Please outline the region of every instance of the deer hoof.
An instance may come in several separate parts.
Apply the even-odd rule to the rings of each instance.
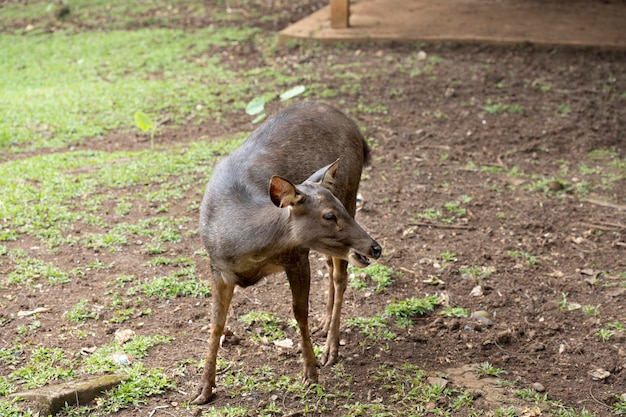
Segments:
[[[336,352],[325,352],[322,354],[320,362],[322,366],[331,366],[335,365],[338,361],[338,352],[334,351]]]
[[[191,404],[198,405],[200,405],[208,403],[211,399],[212,395],[212,389],[200,388],[199,393],[193,401],[191,401]]]

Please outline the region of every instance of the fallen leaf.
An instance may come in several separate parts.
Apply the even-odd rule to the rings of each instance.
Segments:
[[[50,308],[38,307],[31,311],[20,311],[17,313],[17,317],[25,317],[36,314],[50,311]]]
[[[273,342],[274,344],[275,345],[282,348],[293,348],[294,344],[292,339],[288,338],[287,339],[281,340],[276,340]]]

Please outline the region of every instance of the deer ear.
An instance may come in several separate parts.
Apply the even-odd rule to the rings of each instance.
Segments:
[[[297,191],[295,186],[289,181],[278,176],[273,176],[270,181],[269,192],[271,200],[275,206],[282,208],[294,205],[300,201],[302,197]]]
[[[321,182],[321,186],[328,189],[332,191],[335,183],[335,178],[339,164],[339,158],[335,162],[328,166],[328,167],[324,173],[323,178]]]
[[[317,182],[323,187],[328,189],[332,191],[335,182],[335,178],[339,164],[339,158],[335,162],[320,169],[308,178],[308,181]]]

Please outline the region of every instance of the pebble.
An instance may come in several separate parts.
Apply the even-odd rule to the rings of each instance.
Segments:
[[[490,314],[486,311],[480,310],[482,311],[477,311],[473,312],[470,316],[470,318],[475,320],[480,323],[486,326],[490,326],[494,323],[493,322],[490,318]]]
[[[545,387],[540,383],[538,382],[534,382],[531,387],[537,392],[540,393],[545,391]]]
[[[482,296],[483,294],[483,290],[481,286],[479,285],[477,286],[476,286],[471,290],[470,295],[475,297]]]

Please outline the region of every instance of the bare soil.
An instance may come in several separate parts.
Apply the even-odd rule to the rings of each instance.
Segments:
[[[618,331],[606,342],[595,334],[610,322],[626,322],[626,182],[623,171],[608,162],[626,158],[626,55],[620,51],[544,49],[526,45],[507,47],[476,45],[281,46],[273,55],[263,54],[254,43],[206,52],[231,54],[233,68],[281,65],[297,71],[315,71],[314,78],[339,93],[330,99],[312,95],[349,112],[373,142],[371,166],[366,169],[361,187],[364,203],[356,218],[385,249],[380,262],[402,273],[389,288],[380,293],[349,288],[342,318],[379,315],[392,301],[436,293],[446,295],[449,305],[490,313],[488,325],[469,318],[446,318],[437,313],[416,318],[414,327],[390,329],[398,334],[396,341],[373,343],[357,330],[343,326],[341,352],[346,374],[353,377],[354,402],[386,394],[368,378],[383,363],[397,367],[407,362],[435,375],[486,361],[507,371],[506,380],[517,380],[517,389],[543,385],[550,398],[600,415],[610,415],[609,407],[626,389],[626,334]],[[88,278],[45,289],[19,292],[3,288],[3,298],[11,301],[10,310],[0,312],[3,317],[44,306],[52,311],[39,317],[42,327],[22,340],[81,352],[81,347],[108,343],[119,325],[107,323],[107,311],[80,329],[95,334],[83,340],[67,337],[67,323],[61,314],[82,298],[105,305],[110,303],[107,284],[118,275],[134,275],[141,280],[167,274],[169,266],[156,270],[143,267],[150,259],[138,241],[119,254],[66,246],[50,255],[27,235],[5,245],[33,252],[65,271],[97,260],[114,265],[109,269],[90,271]],[[145,297],[141,309],[151,309],[152,315],[135,317],[123,325],[145,334],[170,334],[176,340],[155,347],[145,362],[171,370],[184,358],[204,358],[211,300],[181,297],[167,301]],[[276,373],[295,375],[301,371],[300,353],[253,342],[237,317],[253,309],[272,311],[285,320],[291,318],[289,293],[284,276],[272,276],[254,287],[236,291],[228,326],[241,340],[240,345],[222,348],[220,355],[248,371],[269,363]],[[250,117],[241,112],[229,115],[223,121],[173,129],[164,126],[156,137],[157,144],[191,141],[251,130]],[[302,1],[287,12],[259,1],[257,13],[250,13],[249,21],[266,31],[274,31],[309,12]],[[202,370],[191,369],[175,378],[180,391],[153,398],[144,409],[125,410],[118,415],[144,415],[155,407],[190,400]],[[114,150],[150,147],[143,136],[118,131],[103,138],[85,141],[79,148]],[[322,318],[326,287],[323,263],[312,253],[311,326]],[[191,202],[201,199],[205,179],[199,179],[198,186],[170,206],[169,216],[191,216],[182,231],[197,229],[198,212],[186,212]],[[184,234],[181,243],[168,245],[168,257],[186,256],[198,261],[199,274],[206,277],[209,271],[203,257],[194,254],[202,247],[198,237]],[[463,195],[470,197],[465,214],[449,223],[417,216],[431,207],[447,215],[444,203],[461,201]],[[407,69],[407,58],[420,49],[439,59],[427,62],[433,67],[416,76]],[[107,221],[132,223],[141,218],[158,215],[155,207],[146,206],[121,219],[111,213]],[[460,388],[477,391],[476,401],[487,409],[505,406],[474,387],[463,387],[463,379],[453,380]],[[249,398],[229,398],[218,381],[216,404],[253,405]],[[11,341],[23,320],[11,318],[2,329],[2,345]],[[322,367],[319,381],[328,388],[343,383],[335,374]],[[219,25],[220,21],[186,19],[181,9],[180,27]],[[490,275],[477,279],[459,271],[470,266],[488,269]],[[363,78],[359,89],[341,87],[355,84],[336,76],[341,73]],[[490,101],[521,106],[494,112],[485,109]],[[588,153],[599,149],[615,153],[613,157],[594,159]],[[588,373],[601,367],[611,375],[595,381]],[[558,178],[547,185],[547,191],[533,187],[536,180]],[[581,173],[580,165],[603,167],[601,172]],[[9,261],[0,264],[0,274],[6,276],[14,266]],[[575,306],[600,306],[597,317]],[[605,180],[612,169],[623,177],[617,181]],[[583,194],[580,184],[586,182],[598,186]],[[188,416],[187,410],[170,407],[167,412]],[[314,333],[314,344],[323,345],[323,335]],[[471,295],[472,289],[480,284],[483,295]],[[297,398],[285,398],[286,406],[297,404]],[[444,261],[444,253],[454,254],[454,260]],[[293,329],[286,329],[295,341],[299,338]],[[74,233],[88,232],[79,224]],[[276,111],[281,104],[273,103],[269,110]],[[341,415],[340,409],[326,415]]]

